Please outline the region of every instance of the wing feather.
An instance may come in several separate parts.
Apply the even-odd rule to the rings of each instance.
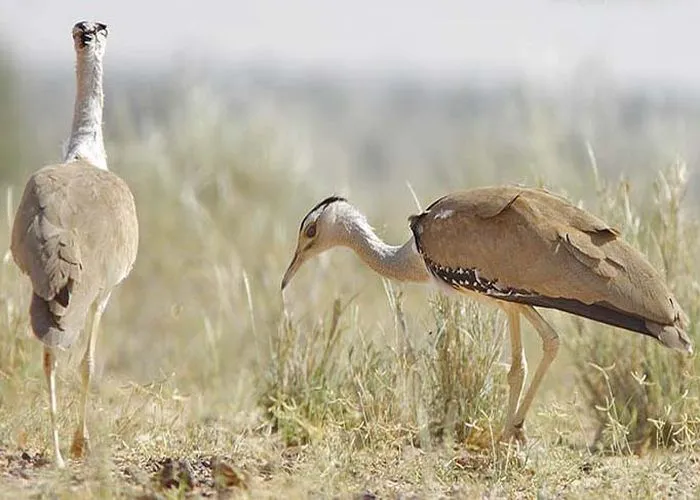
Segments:
[[[411,222],[418,249],[436,263],[451,269],[476,269],[480,275],[502,287],[528,291],[543,297],[574,300],[589,305],[603,301],[618,310],[661,324],[672,324],[679,313],[670,300],[671,295],[662,278],[641,253],[622,240],[617,231],[598,218],[543,190],[518,187],[496,187],[477,189],[445,196]]]
[[[49,166],[36,172],[27,183],[13,223],[11,250],[17,264],[31,279],[34,295],[30,309],[33,330],[46,344],[66,347],[71,344],[83,327],[88,310],[100,290],[110,289],[128,275],[135,259],[138,242],[138,227],[133,197],[125,183],[111,172],[103,171],[81,162]]]

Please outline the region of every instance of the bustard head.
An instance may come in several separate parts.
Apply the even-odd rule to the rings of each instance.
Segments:
[[[103,55],[108,34],[107,25],[97,22],[82,21],[75,24],[72,31],[72,35],[74,40],[75,49],[78,54],[92,52],[99,56]]]
[[[313,207],[303,219],[300,226],[297,245],[294,256],[282,280],[281,288],[284,289],[305,261],[335,246],[345,244],[347,235],[346,220],[348,215],[354,214],[358,217],[362,217],[344,198],[337,196],[332,196],[323,200]]]

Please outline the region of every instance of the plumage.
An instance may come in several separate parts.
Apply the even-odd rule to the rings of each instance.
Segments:
[[[482,279],[496,284],[501,290],[514,292],[496,298],[525,304],[558,309],[653,336],[670,346],[684,349],[691,343],[684,331],[685,316],[660,275],[641,253],[622,239],[617,231],[598,218],[543,190],[518,187],[488,187],[448,195],[435,202],[420,215],[411,217],[411,228],[419,251],[426,260],[450,269],[462,268],[476,270]],[[677,329],[676,338],[658,335],[666,326]],[[446,210],[453,212],[451,217],[437,217]],[[621,316],[629,316],[629,321],[622,320]]]
[[[88,311],[100,291],[112,289],[128,275],[135,261],[138,244],[138,225],[133,195],[124,181],[110,171],[99,169],[84,161],[46,166],[33,174],[27,183],[15,217],[12,234],[11,250],[17,264],[31,279],[34,296],[30,311],[33,332],[47,345],[64,348],[71,347],[84,325]]]
[[[382,275],[395,280],[439,284],[441,288],[486,299],[501,308],[508,317],[512,362],[507,381],[510,387],[506,422],[500,439],[524,441],[524,420],[544,376],[557,354],[560,343],[558,335],[534,307],[557,309],[653,337],[665,345],[683,352],[693,353],[692,343],[685,330],[687,318],[661,277],[641,253],[624,241],[616,230],[597,217],[544,190],[511,186],[481,188],[450,194],[437,200],[420,214],[409,217],[413,237],[402,246],[391,246],[379,239],[360,212],[343,198],[331,197],[316,205],[302,220],[295,254],[282,279],[283,290],[305,261],[335,246],[349,246],[369,266]],[[521,336],[520,316],[526,317],[541,337],[543,353],[528,389],[523,393],[527,367]]]

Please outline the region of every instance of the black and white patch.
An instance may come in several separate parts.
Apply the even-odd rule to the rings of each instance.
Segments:
[[[659,338],[654,332],[650,330],[645,319],[635,314],[623,311],[604,301],[587,304],[575,299],[563,297],[548,297],[528,290],[502,286],[495,280],[490,280],[480,275],[477,269],[450,268],[436,264],[421,253],[428,269],[438,280],[448,285],[458,292],[475,292],[496,299],[563,311],[606,324],[626,329],[656,338]]]
[[[458,291],[470,291],[480,293],[495,298],[506,300],[517,301],[518,298],[536,295],[527,290],[508,287],[500,285],[497,280],[491,280],[480,275],[479,270],[472,268],[452,268],[443,266],[433,262],[423,254],[422,255],[428,269],[435,277]]]

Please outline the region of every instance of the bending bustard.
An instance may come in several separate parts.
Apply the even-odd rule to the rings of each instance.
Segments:
[[[32,331],[44,344],[44,369],[48,384],[53,443],[56,466],[64,467],[58,440],[55,376],[56,362],[54,349],[70,347],[85,326],[88,310],[94,306],[87,348],[81,363],[82,393],[80,421],[71,446],[72,456],[81,457],[89,445],[86,424],[87,401],[90,381],[94,368],[94,354],[100,320],[108,302],[112,289],[130,273],[137,253],[138,239],[138,224],[133,196],[125,182],[108,170],[102,135],[103,92],[102,87],[103,60],[108,28],[102,23],[78,22],[72,32],[77,60],[77,90],[72,131],[63,163],[44,167],[32,175],[25,188],[13,225],[11,250],[18,267],[30,277],[33,289],[30,311]]]
[[[687,319],[660,276],[640,253],[620,238],[617,232],[600,219],[543,190],[515,187],[488,187],[448,195],[436,201],[422,213],[409,218],[413,237],[404,246],[390,246],[378,238],[361,213],[343,198],[330,197],[316,205],[302,221],[295,255],[282,280],[283,289],[306,260],[334,246],[345,246],[352,249],[375,271],[389,278],[402,281],[434,282],[450,290],[491,299],[506,312],[509,324],[512,358],[508,379],[510,389],[506,423],[501,439],[525,441],[524,420],[539,386],[559,347],[558,335],[533,306],[557,309],[653,337],[668,347],[692,354],[692,344],[684,329]],[[520,330],[520,315],[531,323],[543,340],[543,355],[527,391],[521,400],[527,368]]]

